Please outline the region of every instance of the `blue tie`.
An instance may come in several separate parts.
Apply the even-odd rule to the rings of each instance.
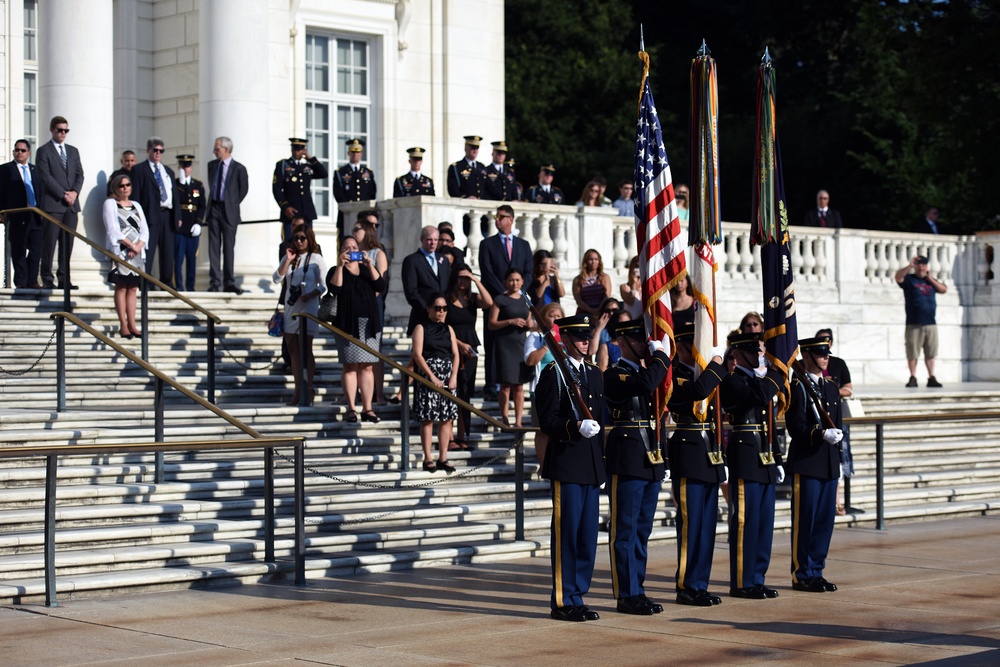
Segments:
[[[159,165],[154,165],[154,177],[160,192],[160,200],[161,204],[167,202],[167,195],[164,182],[160,173],[160,169]]]
[[[23,172],[23,176],[27,197],[27,202],[29,207],[35,207],[37,203],[32,181],[30,175],[29,169],[27,165],[20,165]]]

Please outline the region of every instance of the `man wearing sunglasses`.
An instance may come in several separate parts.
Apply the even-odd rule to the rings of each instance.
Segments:
[[[38,288],[38,275],[42,244],[43,227],[40,219],[33,212],[7,215],[15,288]],[[29,142],[25,139],[20,139],[15,142],[13,152],[13,160],[0,166],[0,209],[7,209],[37,206],[38,189],[41,185],[35,166],[28,162],[31,153]]]
[[[35,190],[40,193],[40,208],[71,229],[76,231],[80,209],[78,196],[83,184],[84,174],[78,149],[66,143],[69,127],[68,121],[63,116],[54,116],[50,122],[51,141],[39,147],[36,154],[36,168],[42,187]],[[43,287],[51,289],[57,276],[61,288],[63,281],[69,282],[69,266],[63,266],[61,259],[55,277],[53,273],[53,260],[59,245],[59,256],[72,257],[74,237],[68,236],[65,249],[61,247],[60,228],[51,224],[44,225],[40,267]]]
[[[153,273],[154,255],[159,255],[159,280],[169,286],[173,287],[175,231],[179,224],[180,196],[174,171],[162,163],[165,145],[161,138],[154,136],[147,141],[147,160],[134,165],[129,172],[133,186],[133,200],[138,201],[144,212],[149,230],[149,241],[146,247],[146,273]]]

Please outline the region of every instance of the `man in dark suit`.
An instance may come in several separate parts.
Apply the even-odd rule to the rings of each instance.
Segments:
[[[930,206],[925,213],[924,220],[918,227],[918,232],[935,234],[936,235],[940,233],[938,221],[939,211],[936,206]]]
[[[411,335],[416,325],[424,321],[430,296],[435,293],[444,293],[449,279],[451,263],[441,255],[436,252],[439,244],[439,232],[437,227],[428,225],[422,229],[420,238],[421,248],[404,258],[402,266],[402,278],[404,295],[411,308],[406,334]]]
[[[206,220],[209,235],[210,283],[209,291],[217,292],[221,289],[239,295],[245,291],[236,285],[234,274],[234,250],[237,227],[241,221],[240,205],[248,192],[248,176],[246,167],[231,157],[233,146],[231,139],[223,136],[215,139],[213,151],[217,159],[209,162],[208,167],[209,205]],[[220,267],[220,253],[222,257],[222,267]]]
[[[107,178],[107,196],[112,196],[111,183],[117,175],[129,175],[132,167],[136,164],[137,160],[135,151],[129,150],[124,150],[120,158],[120,168],[114,170]]]
[[[517,269],[525,280],[530,282],[533,264],[531,247],[528,242],[512,235],[514,211],[510,205],[504,204],[498,207],[495,217],[495,224],[499,233],[486,239],[480,245],[478,259],[483,282],[493,298],[506,291],[503,278],[511,267]],[[485,397],[492,399],[495,395],[493,360],[493,345],[495,334],[487,326],[484,338],[486,373]]]
[[[816,208],[808,210],[804,221],[804,226],[833,228],[838,229],[842,227],[842,220],[839,211],[834,210],[829,208],[830,198],[828,191],[824,190],[819,190],[817,194],[817,203]]]
[[[448,169],[447,187],[449,196],[459,198],[479,199],[482,195],[483,178],[485,166],[477,160],[479,150],[482,137],[475,135],[465,135],[465,157],[451,164]]]
[[[207,194],[204,184],[200,181],[191,177],[192,166],[195,156],[190,154],[177,155],[179,167],[178,172],[178,195],[179,217],[175,237],[175,274],[177,289],[181,291],[195,291],[196,261],[202,227],[205,218]]]
[[[129,171],[133,186],[133,199],[139,203],[143,210],[149,230],[149,240],[146,247],[146,272],[153,274],[154,256],[159,250],[159,281],[173,288],[175,232],[179,217],[179,195],[174,171],[162,163],[165,144],[161,138],[154,136],[147,140],[147,160],[136,164]]]
[[[518,188],[513,163],[505,164],[508,149],[506,143],[502,141],[491,142],[493,147],[492,163],[486,167],[483,173],[483,179],[482,198],[487,200],[506,201],[514,201],[518,199]]]
[[[33,213],[7,214],[6,221],[8,226],[14,276],[14,286],[18,288],[38,288],[38,273],[42,248],[43,226],[38,216]],[[37,189],[41,184],[35,166],[29,163],[31,150],[29,142],[25,139],[20,139],[15,142],[13,152],[13,161],[0,165],[0,209],[10,209],[38,206]]]
[[[50,122],[51,141],[39,147],[36,154],[36,171],[42,184],[42,188],[36,188],[36,198],[40,194],[40,208],[71,229],[76,230],[80,208],[78,197],[83,183],[84,175],[78,149],[65,143],[69,130],[68,122],[63,116],[54,116]],[[44,225],[40,267],[43,288],[52,288],[56,276],[61,286],[64,280],[70,283],[69,266],[63,266],[62,257],[71,258],[75,236],[68,235],[63,248],[60,228],[51,224]],[[55,277],[52,270],[57,244],[60,252],[60,261]]]

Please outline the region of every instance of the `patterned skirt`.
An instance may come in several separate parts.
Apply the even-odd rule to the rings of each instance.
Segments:
[[[414,382],[415,389],[412,408],[413,419],[420,422],[432,421],[437,422],[451,420],[457,418],[457,405],[440,394],[431,390],[421,383]],[[425,361],[436,377],[447,385],[452,373],[452,359],[444,359],[432,358]]]
[[[345,339],[337,337],[336,341],[336,345],[341,363],[349,363],[364,364],[375,363],[379,361],[377,357],[363,350],[359,347],[350,343]],[[363,333],[367,328],[367,322],[368,318],[363,317],[359,319],[359,329],[362,333],[362,337],[358,338],[370,347],[380,351],[381,332],[379,329],[372,338],[364,338]]]

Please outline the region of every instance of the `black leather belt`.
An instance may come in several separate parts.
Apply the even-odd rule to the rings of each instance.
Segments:
[[[612,423],[614,427],[625,427],[648,428],[654,428],[654,422],[650,420],[616,420]]]

